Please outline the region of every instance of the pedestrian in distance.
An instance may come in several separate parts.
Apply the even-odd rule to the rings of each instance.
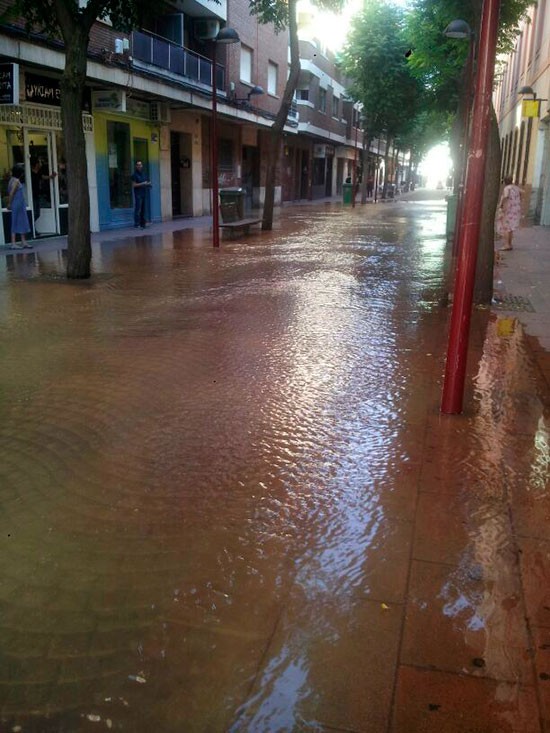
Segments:
[[[24,167],[21,164],[13,166],[12,175],[8,183],[8,207],[11,211],[11,249],[31,248],[33,246],[28,243],[26,237],[30,230],[26,208],[26,201],[24,179]],[[16,239],[19,233],[22,245],[17,245]]]
[[[134,223],[135,227],[145,228],[146,224],[145,219],[145,207],[147,190],[151,187],[151,183],[147,178],[143,169],[143,162],[137,159],[135,166],[135,170],[131,177],[134,196]]]
[[[518,186],[514,184],[511,176],[507,176],[504,180],[504,188],[499,203],[497,214],[497,233],[503,236],[504,240],[504,246],[500,248],[502,252],[512,250],[513,232],[519,228],[521,217],[521,190]]]

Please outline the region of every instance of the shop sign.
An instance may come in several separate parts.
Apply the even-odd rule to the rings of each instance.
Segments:
[[[149,103],[138,100],[131,97],[127,97],[126,102],[126,109],[127,113],[137,118],[148,120],[150,119],[150,107]]]
[[[522,117],[532,117],[536,118],[540,116],[540,104],[541,100],[522,100]]]
[[[60,107],[61,103],[61,93],[58,79],[50,78],[28,73],[25,73],[25,100],[34,104],[43,104]]]
[[[313,157],[318,158],[333,157],[335,153],[335,147],[332,145],[318,144],[314,144],[314,152]]]
[[[0,65],[0,104],[19,104],[19,65],[16,63],[4,63]]]
[[[119,90],[106,90],[104,91],[96,91],[92,92],[92,106],[94,110],[102,110],[114,112],[126,112],[126,95],[125,91]]]

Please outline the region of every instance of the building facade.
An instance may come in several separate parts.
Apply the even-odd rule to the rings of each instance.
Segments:
[[[131,177],[136,160],[141,159],[152,185],[147,202],[147,220],[158,221],[180,216],[202,216],[212,212],[212,172],[211,168],[213,61],[216,57],[218,187],[243,187],[247,209],[263,204],[266,154],[272,126],[288,76],[288,33],[279,33],[250,14],[248,0],[173,0],[171,11],[129,34],[116,32],[108,22],[96,22],[90,38],[83,120],[86,142],[92,232],[129,226],[133,220]],[[60,110],[60,80],[64,66],[63,44],[38,32],[27,34],[21,19],[0,24],[0,155],[2,210],[1,244],[9,239],[10,214],[6,207],[8,174],[17,162],[25,166],[27,182],[31,182],[31,163],[39,158],[42,169],[39,191],[27,186],[28,216],[35,234],[45,236],[66,233],[68,212],[67,170]],[[317,53],[314,43],[302,41],[303,68],[298,97],[288,118],[281,153],[276,203],[338,194],[363,137],[352,125],[353,105],[348,102],[332,56]],[[240,44],[215,44],[216,34],[226,24],[239,32]],[[10,6],[10,0],[0,0],[0,14]],[[311,99],[304,98],[306,87],[310,88]]]
[[[498,120],[502,154],[501,177],[511,176],[523,190],[524,215],[534,223],[550,226],[550,102],[550,17],[548,0],[540,0],[531,6],[528,17],[520,26],[513,52],[507,57],[500,60],[494,96],[494,104]]]

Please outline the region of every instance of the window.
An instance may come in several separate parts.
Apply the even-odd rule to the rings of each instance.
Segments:
[[[252,55],[253,53],[251,49],[241,44],[240,69],[240,78],[242,82],[252,83]]]
[[[322,112],[326,112],[326,103],[327,93],[325,89],[320,88],[319,91],[319,110]]]
[[[309,89],[300,89],[302,90],[297,90],[297,99],[303,101],[308,101],[309,99]]]
[[[339,99],[337,96],[333,95],[332,100],[332,116],[336,118],[340,117],[339,116]]]
[[[278,66],[272,62],[269,62],[268,67],[267,90],[269,94],[276,95],[277,93],[278,71]]]
[[[130,124],[119,122],[107,122],[108,168],[109,174],[110,208],[132,208],[131,180],[130,137]]]
[[[523,38],[523,34],[520,35],[516,43],[514,54],[512,88],[514,91],[517,89],[520,70],[522,60]]]
[[[535,40],[535,53],[538,57],[540,54],[542,44],[546,7],[546,0],[540,0],[537,7],[537,13],[535,31],[536,35]]]

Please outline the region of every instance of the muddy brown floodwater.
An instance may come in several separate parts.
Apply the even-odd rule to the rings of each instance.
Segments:
[[[47,733],[116,730],[138,733],[317,731],[413,732],[418,731],[539,731],[535,681],[511,509],[516,496],[544,494],[548,487],[548,418],[519,324],[479,312],[474,315],[466,413],[453,418],[438,414],[448,313],[444,306],[445,214],[443,201],[421,200],[348,210],[336,204],[287,208],[276,229],[212,248],[207,230],[184,230],[96,245],[90,282],[66,283],[61,253],[7,256],[0,272],[0,333],[2,353],[0,452],[0,730]],[[463,725],[460,706],[477,684]]]

